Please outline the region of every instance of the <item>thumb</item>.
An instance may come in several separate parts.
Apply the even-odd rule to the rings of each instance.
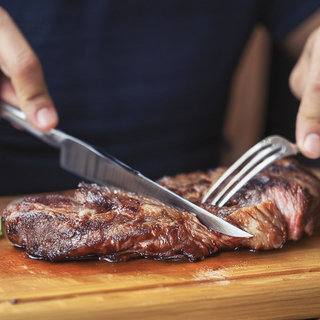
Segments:
[[[306,156],[314,159],[320,157],[320,29],[319,29],[310,36],[303,52],[295,68],[291,77],[291,89],[298,98],[302,98],[297,117],[296,126],[296,138],[298,146],[302,153]]]
[[[0,7],[0,67],[3,72],[10,80],[17,98],[19,108],[25,113],[28,120],[33,126],[42,131],[49,130],[58,124],[58,117],[52,100],[45,83],[42,67],[38,58],[24,37],[19,29],[6,11]]]
[[[45,131],[50,129],[57,125],[58,117],[54,107],[54,105],[46,86],[42,70],[40,63],[36,57],[31,55],[25,58],[27,59],[24,63],[20,63],[19,70],[14,70],[11,74],[11,82],[18,99],[20,109],[25,113],[28,120],[32,125],[40,130]]]
[[[302,153],[306,156],[310,158],[315,159],[320,157],[320,87],[313,85],[309,85],[311,86],[307,87],[303,96],[297,117],[296,128],[296,137],[298,146]]]

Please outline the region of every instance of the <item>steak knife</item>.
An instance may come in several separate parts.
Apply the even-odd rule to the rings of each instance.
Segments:
[[[182,209],[187,212],[194,215],[205,225],[211,229],[224,234],[236,237],[252,237],[252,235],[230,224],[224,220],[218,217],[167,189],[146,177],[139,172],[131,168],[114,157],[99,150],[91,145],[65,133],[56,129],[52,129],[46,132],[42,132],[36,129],[31,125],[27,121],[24,113],[18,109],[13,107],[6,103],[1,101],[1,117],[10,122],[17,125],[25,130],[53,147],[60,149],[60,166],[67,171],[77,175],[86,180],[102,185],[106,185],[132,192],[136,194],[154,198],[169,205]]]

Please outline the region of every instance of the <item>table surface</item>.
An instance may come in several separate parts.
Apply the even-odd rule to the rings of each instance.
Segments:
[[[193,263],[184,261],[176,262],[157,261],[142,259],[116,263],[95,260],[69,261],[55,263],[27,258],[24,250],[13,247],[4,235],[0,240],[0,319],[87,319],[91,317],[95,319],[164,319],[302,319],[320,316],[320,231],[297,242],[288,242],[282,249],[262,252],[253,252],[243,249],[235,251],[218,253],[204,261]],[[10,201],[16,197],[0,198],[0,213]]]

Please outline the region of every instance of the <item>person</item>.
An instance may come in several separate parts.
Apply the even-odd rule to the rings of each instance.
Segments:
[[[297,143],[303,154],[310,158],[320,158],[320,2],[316,0],[260,0],[228,0],[224,1],[172,0],[151,1],[143,0],[97,0],[93,1],[53,0],[2,0],[0,12],[0,98],[20,108],[34,127],[42,131],[56,127],[76,137],[98,146],[152,179],[181,172],[212,168],[217,165],[219,150],[223,143],[222,128],[229,87],[233,71],[253,27],[262,22],[268,29],[275,43],[299,58],[290,77],[291,90],[301,102],[297,117],[296,136]],[[28,134],[0,121],[0,195],[20,194],[53,191],[75,188],[80,179],[58,168],[58,151]]]

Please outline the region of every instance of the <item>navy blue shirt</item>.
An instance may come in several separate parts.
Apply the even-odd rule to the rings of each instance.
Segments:
[[[320,6],[319,1],[269,0],[226,0],[222,1],[200,0],[113,0],[1,0],[0,4],[8,11],[21,29],[42,62],[49,90],[57,107],[60,118],[59,129],[98,146],[153,179],[166,175],[213,167],[217,165],[222,138],[221,134],[230,81],[240,55],[254,25],[262,21],[268,28],[274,40],[278,42]],[[75,188],[81,179],[65,172],[58,166],[58,151],[1,121],[0,128],[0,195],[40,192]]]

